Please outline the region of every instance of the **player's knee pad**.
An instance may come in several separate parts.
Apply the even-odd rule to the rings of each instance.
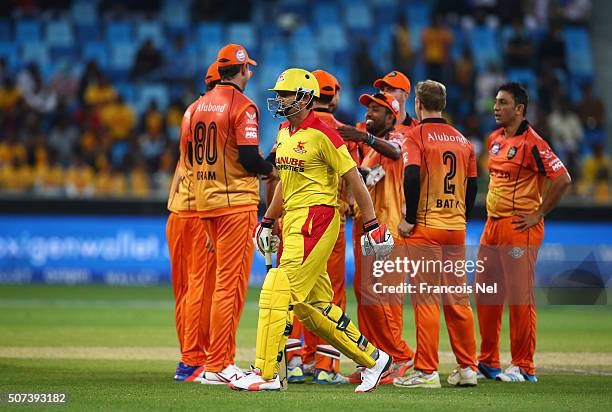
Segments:
[[[338,306],[331,304],[322,309],[318,308],[306,303],[295,304],[295,313],[303,325],[338,349],[342,353],[359,364],[368,367],[373,366],[376,357],[375,353],[376,349],[359,331],[348,316]]]
[[[256,348],[256,359],[255,366],[260,369],[265,379],[271,379],[278,370],[277,358],[284,347],[288,336],[291,332],[290,305],[291,296],[289,280],[282,269],[275,268],[270,270],[266,276],[260,295],[259,304],[259,313]]]

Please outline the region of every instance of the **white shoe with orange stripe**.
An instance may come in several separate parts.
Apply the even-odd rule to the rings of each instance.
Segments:
[[[260,370],[254,368],[251,373],[248,374],[244,377],[230,383],[229,387],[234,390],[251,391],[280,391],[281,387],[280,381],[277,374],[272,380],[266,380],[261,377]]]
[[[223,371],[219,372],[210,372],[206,371],[203,375],[200,382],[207,385],[219,385],[228,384],[231,382],[245,377],[245,373],[241,369],[234,365],[228,365]]]

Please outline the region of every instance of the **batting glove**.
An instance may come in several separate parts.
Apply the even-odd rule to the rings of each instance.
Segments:
[[[364,233],[361,239],[362,252],[364,256],[370,256],[374,255],[376,259],[383,259],[390,255],[394,247],[394,243],[392,235],[384,224],[380,224],[376,218],[363,225]]]
[[[273,253],[277,251],[280,243],[280,240],[278,236],[272,234],[272,230],[274,223],[274,219],[264,217],[253,229],[253,243],[259,252],[263,257],[267,253]]]

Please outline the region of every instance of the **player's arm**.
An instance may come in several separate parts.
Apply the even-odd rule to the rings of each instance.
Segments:
[[[545,176],[550,182],[549,188],[544,192],[541,205],[535,212],[527,214],[518,212],[512,222],[517,230],[524,231],[538,224],[550,211],[554,209],[570,186],[571,184],[571,178],[565,167],[544,140],[539,140],[532,146],[531,155],[531,160],[541,175]]]
[[[471,215],[477,194],[478,189],[477,178],[477,166],[476,157],[474,149],[472,145],[470,145],[470,154],[467,167],[467,182],[465,198],[465,218],[467,223]]]
[[[278,174],[271,174],[265,181],[264,187],[265,191],[264,199],[266,207],[270,205],[275,192],[275,189],[280,180]],[[266,161],[274,165],[275,161],[276,153],[274,148],[266,158]]]
[[[376,137],[369,133],[358,129],[352,126],[345,125],[337,128],[337,130],[344,140],[348,141],[359,142],[366,144],[382,155],[396,161],[401,157],[401,147],[395,142]]]
[[[271,200],[266,211],[264,219],[268,219],[275,220],[281,217],[283,210],[283,201],[282,184],[280,180],[277,183]]]
[[[342,177],[349,188],[357,204],[363,215],[364,222],[367,222],[376,219],[374,208],[371,197],[359,172],[355,166],[342,176]]]
[[[400,235],[406,237],[410,235],[413,230],[416,223],[416,218],[420,196],[420,170],[422,149],[414,137],[414,133],[409,133],[404,141],[403,159],[404,167],[404,178],[403,187],[405,202],[405,217],[398,226],[398,231]]]
[[[239,163],[250,173],[268,176],[274,172],[274,165],[266,161],[261,155],[259,151],[259,143],[258,112],[254,106],[249,106],[238,116],[235,124],[236,130],[236,140],[238,147],[238,151]]]

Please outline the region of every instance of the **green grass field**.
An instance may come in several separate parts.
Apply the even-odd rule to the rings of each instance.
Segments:
[[[169,287],[43,286],[3,286],[0,292],[0,393],[31,392],[64,392],[68,394],[68,410],[181,410],[185,408],[202,408],[210,410],[336,410],[341,409],[368,410],[458,410],[612,410],[612,306],[570,307],[547,306],[539,309],[537,355],[540,382],[536,384],[507,384],[485,381],[476,388],[464,389],[446,386],[440,390],[400,390],[386,385],[372,394],[353,394],[354,386],[322,387],[310,384],[292,386],[284,393],[237,393],[225,388],[173,382],[171,378],[179,355],[173,322],[172,294]],[[238,364],[246,368],[254,355],[258,290],[252,289],[249,294],[238,336]],[[453,366],[446,332],[442,328],[440,341],[441,359],[440,376],[444,379]],[[405,317],[405,337],[414,348],[414,327],[412,315],[408,307]],[[355,304],[352,291],[348,291],[350,313],[354,319]],[[502,342],[502,353],[509,350],[506,326]],[[346,373],[353,368],[347,360],[342,368]],[[14,409],[19,407],[0,404],[0,408]],[[42,409],[58,409],[48,405]]]

